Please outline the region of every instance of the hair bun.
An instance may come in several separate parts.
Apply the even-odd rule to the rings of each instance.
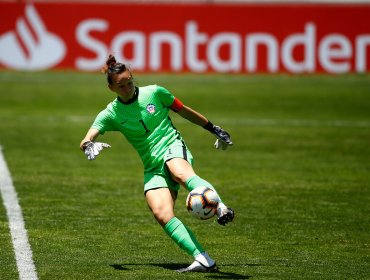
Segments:
[[[107,60],[106,61],[105,67],[104,65],[101,70],[101,71],[106,74],[108,73],[109,67],[111,67],[115,65],[116,64],[116,60],[114,56],[111,54],[110,54]]]
[[[111,54],[110,54],[106,62],[106,64],[108,67],[113,65],[116,64],[116,61],[115,57]]]

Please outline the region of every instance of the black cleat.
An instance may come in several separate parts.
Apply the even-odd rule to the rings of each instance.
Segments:
[[[219,224],[224,226],[229,222],[233,221],[235,215],[233,209],[224,207],[226,208],[219,208],[217,212],[218,218],[217,220]]]

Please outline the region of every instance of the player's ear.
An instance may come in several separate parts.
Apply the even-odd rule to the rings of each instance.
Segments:
[[[113,92],[114,92],[113,88],[111,84],[108,84],[108,88]]]

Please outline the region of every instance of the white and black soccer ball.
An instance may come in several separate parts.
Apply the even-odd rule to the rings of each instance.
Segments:
[[[198,187],[191,191],[188,195],[186,201],[186,206],[188,211],[193,215],[200,219],[204,220],[209,219],[214,216],[217,212],[217,207],[219,200],[217,193],[211,189],[206,187]]]

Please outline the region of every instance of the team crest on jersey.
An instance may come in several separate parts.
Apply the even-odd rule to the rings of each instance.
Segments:
[[[156,110],[154,105],[152,104],[148,104],[146,107],[147,112],[149,112],[151,114],[155,113],[155,109]]]

